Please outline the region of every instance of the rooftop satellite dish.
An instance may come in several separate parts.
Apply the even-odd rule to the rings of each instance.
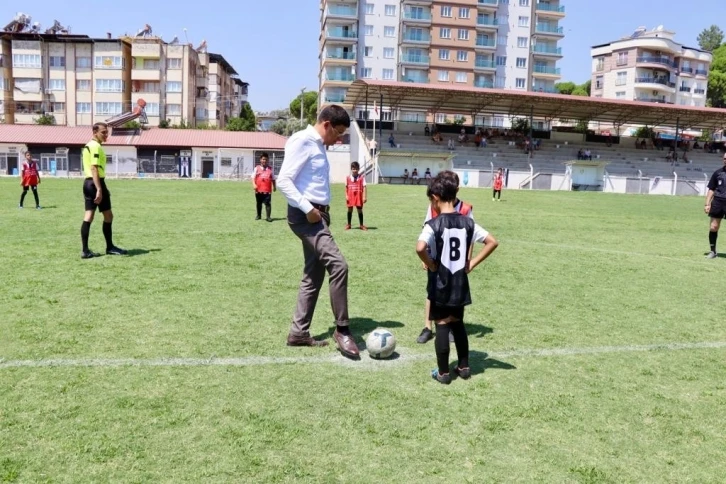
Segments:
[[[664,26],[663,25],[659,25],[656,29],[658,31],[662,31],[664,30]]]

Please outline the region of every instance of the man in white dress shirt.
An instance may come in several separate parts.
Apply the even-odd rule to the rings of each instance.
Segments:
[[[296,133],[290,137],[285,146],[285,157],[277,179],[277,187],[288,202],[288,222],[292,231],[302,242],[304,261],[304,270],[299,289],[297,304],[287,342],[288,346],[327,346],[327,341],[313,339],[309,332],[319,294],[327,271],[329,275],[330,298],[336,325],[333,338],[342,355],[355,359],[359,358],[359,351],[349,328],[347,292],[348,266],[329,230],[330,183],[329,178],[330,167],[326,153],[326,147],[335,144],[350,126],[350,117],[343,107],[331,104],[320,112],[316,124]]]

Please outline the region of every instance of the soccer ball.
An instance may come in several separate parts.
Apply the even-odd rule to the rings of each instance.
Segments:
[[[377,328],[368,335],[366,342],[367,349],[370,357],[376,359],[382,359],[390,357],[394,352],[396,345],[396,341],[394,336],[388,329],[382,328]]]

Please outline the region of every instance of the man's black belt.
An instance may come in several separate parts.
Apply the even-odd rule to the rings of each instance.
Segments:
[[[313,207],[321,212],[327,213],[329,210],[329,205],[323,205],[314,203],[310,203]]]

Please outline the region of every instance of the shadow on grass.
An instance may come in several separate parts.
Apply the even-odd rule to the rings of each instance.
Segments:
[[[396,321],[379,321],[368,318],[350,318],[350,327],[351,331],[356,338],[361,338],[375,329],[380,327],[390,329],[404,327],[404,324]],[[331,337],[335,329],[335,326],[330,326],[327,332],[321,333],[313,337],[316,339],[323,337]]]
[[[474,351],[470,351],[469,356],[469,360],[471,372],[472,375],[481,374],[488,370],[513,370],[517,369],[514,365],[494,359],[488,357],[487,352]]]
[[[467,334],[468,334],[469,338],[482,338],[486,335],[494,332],[493,328],[483,325],[465,322],[465,326]]]
[[[152,252],[158,252],[162,250],[160,249],[129,249],[127,252],[127,256],[130,257],[144,255],[148,254]]]

